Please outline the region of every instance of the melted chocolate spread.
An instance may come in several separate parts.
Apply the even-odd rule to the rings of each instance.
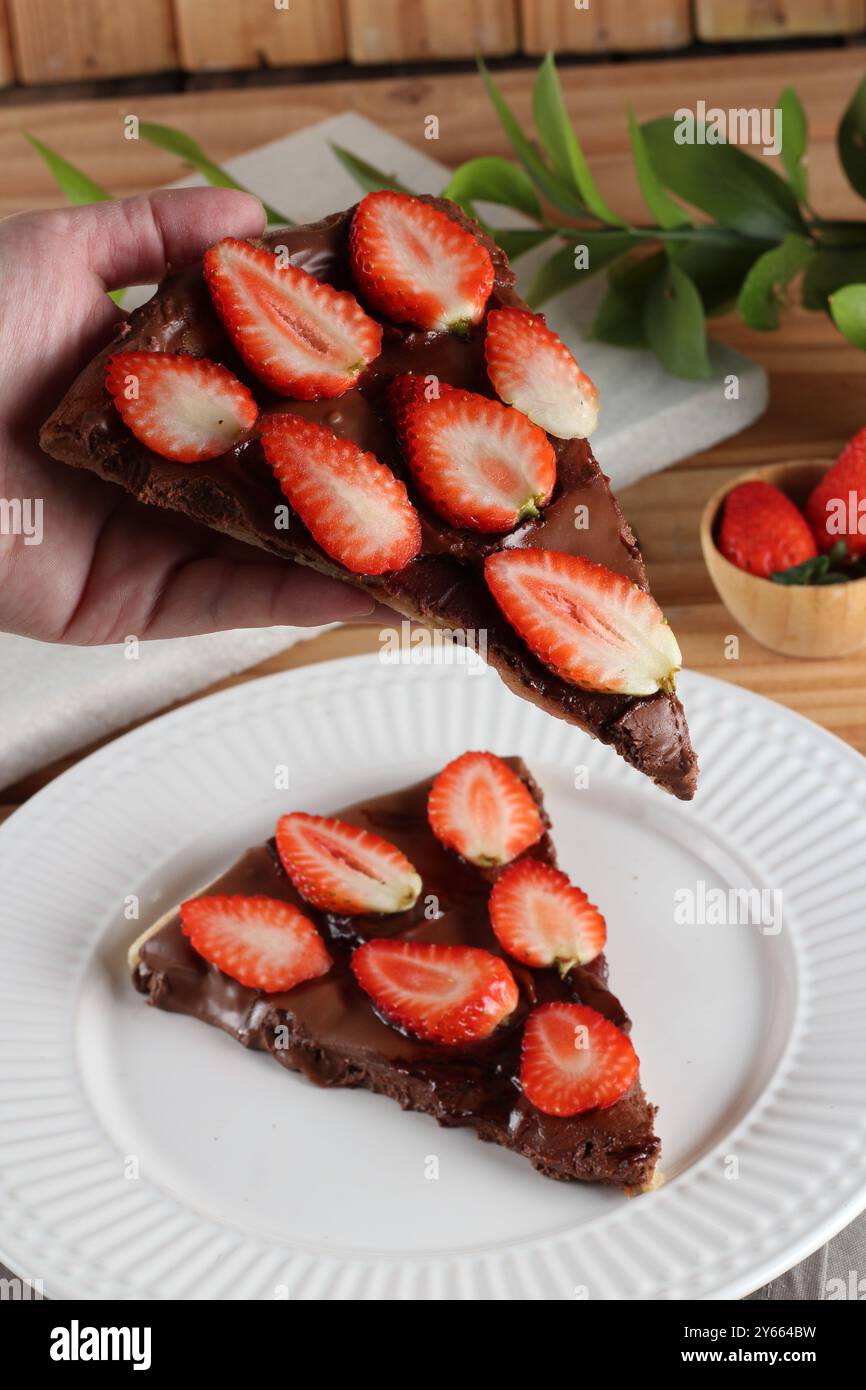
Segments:
[[[273,841],[249,851],[207,891],[215,893],[262,894],[294,903],[317,923],[335,963],[330,973],[285,993],[266,995],[237,983],[194,952],[176,916],[144,944],[132,979],[155,1005],[217,1025],[246,1046],[266,1049],[283,1065],[324,1086],[362,1086],[393,1097],[405,1107],[431,1113],[441,1124],[473,1126],[481,1137],[519,1151],[547,1176],[639,1185],[650,1179],[660,1147],[652,1126],[654,1110],[646,1101],[638,1081],[616,1105],[569,1118],[545,1116],[524,1098],[518,1080],[521,1035],[527,1012],[536,1004],[558,1000],[585,1002],[628,1031],[630,1024],[622,1006],[607,986],[607,967],[603,955],[561,980],[556,969],[532,969],[506,957],[521,991],[517,1010],[487,1039],[469,1046],[449,1047],[413,1039],[381,1018],[350,972],[351,949],[371,937],[382,936],[476,946],[503,955],[488,920],[487,899],[497,871],[481,871],[443,848],[431,833],[425,813],[429,782],[340,811],[340,818],[387,837],[407,855],[422,877],[423,890],[412,910],[388,916],[339,917],[315,910],[296,892],[281,865]],[[529,853],[554,865],[555,852],[548,833]],[[523,778],[541,807],[540,792],[520,760],[507,760]]]
[[[697,767],[680,701],[664,693],[639,698],[584,691],[558,678],[535,658],[500,613],[481,575],[483,560],[492,549],[530,545],[579,554],[602,563],[647,589],[645,572],[637,544],[585,440],[551,440],[557,459],[557,484],[541,519],[529,520],[507,535],[489,536],[448,527],[413,489],[385,409],[384,390],[392,375],[410,371],[493,397],[484,362],[482,324],[464,336],[385,324],[381,354],[340,398],[298,403],[272,394],[251,374],[234,351],[213,307],[199,266],[165,280],[157,295],[120,327],[118,339],[85,370],[42,430],[41,445],[53,456],[121,483],[143,502],[169,507],[287,558],[298,559],[359,585],[401,612],[445,628],[487,633],[487,656],[511,689],[588,730],[665,788],[686,799],[694,795]],[[406,482],[422,523],[423,543],[420,555],[397,574],[357,579],[327,557],[294,513],[286,531],[276,524],[287,503],[265,460],[258,440],[250,440],[214,461],[196,465],[174,463],[150,452],[128,432],[103,385],[106,357],[118,349],[155,350],[206,356],[225,363],[249,386],[264,413],[287,411],[305,416],[370,451]],[[280,229],[264,238],[270,248],[285,246],[291,261],[322,280],[357,293],[348,264],[348,231],[354,208],[309,226]],[[502,252],[450,203],[430,199],[486,244],[497,272],[489,306],[524,306],[512,287],[514,277]]]

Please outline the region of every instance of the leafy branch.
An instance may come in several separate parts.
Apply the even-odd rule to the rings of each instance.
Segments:
[[[534,275],[526,296],[534,309],[605,269],[609,283],[591,328],[593,337],[622,347],[650,347],[670,373],[691,379],[711,375],[706,320],[736,307],[747,326],[762,332],[777,328],[794,280],[800,278],[803,307],[828,313],[848,341],[866,351],[866,221],[828,221],[817,215],[809,203],[806,164],[808,123],[797,93],[789,86],[780,96],[783,178],[762,159],[728,143],[676,143],[674,117],[663,117],[640,124],[629,106],[627,116],[633,159],[642,197],[653,222],[633,224],[610,207],[599,190],[566,111],[553,54],[546,55],[537,72],[533,90],[534,136],[525,134],[483,61],[480,73],[517,162],[496,156],[477,158],[459,166],[442,192],[477,218],[476,202],[499,203],[535,224],[518,229],[485,228],[512,258],[545,243],[556,243]],[[842,117],[837,138],[840,160],[853,190],[866,199],[866,78]],[[346,150],[335,151],[365,189],[399,186],[389,176],[360,163]]]
[[[866,220],[825,220],[810,206],[806,168],[808,124],[801,102],[791,86],[781,94],[783,175],[734,144],[701,142],[678,144],[673,116],[639,123],[629,106],[627,122],[638,184],[651,221],[634,224],[618,214],[602,196],[567,113],[553,54],[548,54],[539,66],[533,88],[534,135],[526,135],[483,61],[479,71],[515,157],[481,156],[459,166],[441,192],[475,217],[512,260],[545,244],[551,251],[534,274],[526,296],[534,308],[606,270],[607,288],[590,330],[596,339],[624,347],[650,347],[671,374],[689,379],[710,376],[707,320],[736,306],[746,325],[761,332],[776,329],[796,280],[804,308],[828,313],[846,340],[866,351]],[[866,200],[866,78],[859,85],[839,124],[836,147],[851,188]],[[216,186],[242,187],[189,137],[166,126],[141,121],[140,137],[178,156]],[[73,203],[111,196],[34,137],[28,136]],[[344,148],[331,148],[364,191],[386,188],[415,191]],[[520,215],[523,225],[503,228],[484,225],[476,204],[496,204]],[[291,219],[266,206],[269,222],[285,225]]]

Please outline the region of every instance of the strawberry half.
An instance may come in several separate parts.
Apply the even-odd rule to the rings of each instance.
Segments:
[[[380,938],[368,941],[353,953],[351,964],[357,981],[386,1019],[397,1027],[427,1041],[452,1045],[476,1041],[487,1037],[518,1005],[518,987],[506,963],[491,953],[479,948]]]
[[[281,817],[276,827],[276,844],[282,865],[295,887],[305,899],[319,909],[340,915],[387,914],[405,911],[413,906],[421,890],[421,879],[407,857],[393,844],[377,835],[336,819],[296,812]]]
[[[434,779],[428,798],[428,821],[435,836],[447,847],[478,866],[491,867],[507,863],[539,840],[544,832],[544,824],[537,806],[528,789],[514,771],[498,757],[488,752],[467,752],[448,764]]]
[[[246,436],[257,420],[258,408],[249,390],[225,367],[208,359],[158,352],[130,351],[113,354],[108,362],[105,383],[124,422],[138,440],[159,455],[180,462],[193,463],[216,458],[230,450]]]
[[[632,695],[649,695],[660,689],[671,691],[682,660],[678,644],[655,599],[623,576],[598,563],[556,551],[528,548],[496,552],[485,561],[485,579],[505,617],[539,659],[565,680],[586,689]]]
[[[791,500],[778,488],[762,480],[741,483],[730,491],[724,500],[718,535],[718,548],[728,561],[739,568],[760,577],[768,578],[772,572],[786,569],[816,556],[818,551],[809,523]]]
[[[420,521],[403,485],[385,464],[350,440],[335,435],[325,427],[293,414],[268,415],[261,428],[261,441],[265,456],[285,496],[322,549],[353,573],[371,575],[402,569],[419,551],[422,540]]]
[[[481,320],[494,283],[494,267],[488,252],[475,236],[430,203],[403,193],[384,190],[366,194],[356,209],[350,230],[350,256],[352,273],[365,298],[375,310],[398,322],[409,322],[423,329],[462,331]]]
[[[455,388],[435,377],[410,373],[403,373],[392,378],[386,390],[386,400],[391,419],[402,446],[404,441],[408,421],[416,406],[434,401],[454,392]]]
[[[556,481],[556,456],[545,433],[516,410],[469,391],[451,389],[437,400],[423,401],[406,407],[401,431],[405,456],[418,487],[435,511],[453,526],[481,532],[507,532],[525,517],[538,517],[540,507],[548,502]]]
[[[508,866],[495,883],[489,901],[490,920],[495,934],[503,948],[517,960],[534,967],[547,967],[557,964],[563,977],[573,966],[589,964],[603,949],[607,938],[605,920],[583,890],[573,885],[564,873],[535,859],[525,858]]]
[[[269,993],[288,991],[301,982],[326,974],[332,966],[332,960],[314,924],[295,905],[265,896],[217,895],[196,898],[182,904],[180,910],[182,929],[194,948],[203,958],[243,985]]]
[[[542,315],[510,307],[490,311],[488,315],[485,354],[489,378],[498,395],[552,435],[564,439],[589,437],[597,422],[599,399],[597,390],[558,335],[547,326]]]
[[[367,315],[350,292],[340,292],[291,263],[281,264],[270,250],[228,237],[208,249],[203,258],[204,276],[216,309],[234,345],[252,371],[276,393],[306,400],[338,396],[354,385],[359,374],[381,351],[382,327]]]
[[[628,1036],[594,1009],[580,1004],[552,1003],[535,1008],[527,1020],[522,1046],[520,1081],[525,1096],[539,1110],[548,1115],[570,1116],[592,1109],[610,1107],[627,1092],[637,1078],[639,1062]]]
[[[840,540],[846,540],[848,555],[863,556],[866,552],[866,429],[863,429],[846,444],[836,461],[812,491],[805,505],[805,513],[821,551],[828,551]]]

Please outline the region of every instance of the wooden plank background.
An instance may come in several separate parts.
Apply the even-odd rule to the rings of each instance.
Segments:
[[[15,80],[14,67],[7,15],[5,8],[0,0],[0,87],[5,87]]]
[[[311,65],[338,61],[345,57],[346,45],[341,0],[290,0],[286,8],[278,8],[272,0],[173,0],[181,66],[187,71]]]
[[[519,0],[524,52],[539,55],[552,48],[558,52],[624,52],[679,48],[688,44],[692,36],[691,0],[591,0],[586,10],[560,0]]]
[[[451,57],[473,57],[478,51],[490,56],[513,53],[518,46],[518,30],[515,0],[452,0],[444,5],[440,0],[415,0],[410,5],[401,0],[345,0],[349,58],[358,64]]]
[[[16,74],[20,82],[30,84],[153,73],[177,67],[178,58],[174,35],[173,0],[130,0],[123,4],[115,0],[6,0],[13,41]]]
[[[45,84],[182,71],[189,73],[306,66],[347,60],[359,65],[439,60],[515,54],[576,53],[676,51],[697,39],[708,41],[761,40],[813,35],[846,35],[866,32],[866,0],[590,0],[582,10],[571,0],[0,0],[0,86]]]
[[[695,27],[698,38],[709,41],[722,41],[734,39],[762,40],[803,35],[829,35],[861,32],[866,24],[866,0],[695,0]]]

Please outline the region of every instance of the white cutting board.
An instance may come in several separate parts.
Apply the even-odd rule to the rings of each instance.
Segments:
[[[225,676],[249,666],[311,634],[309,629],[273,628],[141,644],[139,661],[125,661],[119,648],[57,648],[0,633],[0,789],[48,763]],[[545,307],[548,320],[567,342],[599,388],[603,410],[592,446],[618,489],[741,430],[765,409],[768,387],[763,369],[729,350],[714,345],[710,358],[720,374],[705,382],[685,382],[668,376],[649,351],[628,351],[585,340],[584,334],[606,282],[603,273],[582,289],[565,293]],[[312,221],[358,200],[360,189],[332,152],[331,141],[341,145],[420,192],[440,193],[450,171],[433,157],[435,141],[416,149],[354,112],[346,112],[229,161],[226,167],[236,178],[298,222]],[[525,287],[549,246],[518,260],[518,286]],[[490,223],[525,226],[525,220],[483,203],[478,209]],[[124,307],[133,308],[153,292],[147,287],[128,292]],[[724,377],[737,376],[740,399],[725,399]],[[182,179],[181,186],[203,183],[199,176]]]

